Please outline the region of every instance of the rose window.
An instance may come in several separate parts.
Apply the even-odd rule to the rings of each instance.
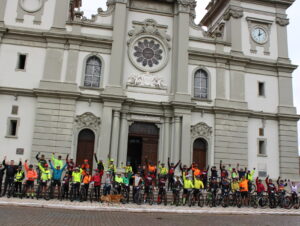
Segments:
[[[149,66],[151,69],[154,65],[158,65],[159,63],[163,58],[162,54],[163,52],[161,45],[153,40],[152,40],[145,39],[143,40],[138,41],[134,47],[134,54],[133,54],[136,59],[136,61],[144,67]]]

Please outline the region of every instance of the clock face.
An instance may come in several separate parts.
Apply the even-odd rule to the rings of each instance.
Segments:
[[[20,3],[20,4],[22,8],[23,9],[28,12],[35,12],[41,9],[42,5],[43,5],[43,1],[41,0],[21,0]]]
[[[264,31],[266,30],[260,27],[256,27],[252,29],[252,31],[251,35],[254,41],[260,44],[264,44],[267,40],[268,39],[268,35],[266,31]]]

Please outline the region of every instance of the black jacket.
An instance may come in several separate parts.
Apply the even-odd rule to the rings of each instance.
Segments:
[[[6,179],[10,178],[14,178],[15,175],[17,171],[18,167],[19,166],[23,165],[22,164],[21,160],[19,163],[19,165],[13,165],[14,166],[8,165],[7,166],[4,159],[3,161],[3,166],[5,167],[6,173]]]

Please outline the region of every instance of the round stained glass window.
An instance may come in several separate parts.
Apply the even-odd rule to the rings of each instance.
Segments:
[[[131,47],[130,55],[129,55],[132,62],[136,67],[143,71],[148,71],[150,72],[157,71],[164,67],[167,61],[168,56],[167,56],[164,44],[157,40],[153,38],[147,37],[143,37],[135,41]]]

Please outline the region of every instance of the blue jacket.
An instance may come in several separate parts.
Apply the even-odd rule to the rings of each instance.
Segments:
[[[50,165],[53,172],[53,176],[52,179],[55,180],[61,180],[62,174],[67,165],[67,163],[59,170],[55,168],[54,167],[51,161],[50,164]]]

